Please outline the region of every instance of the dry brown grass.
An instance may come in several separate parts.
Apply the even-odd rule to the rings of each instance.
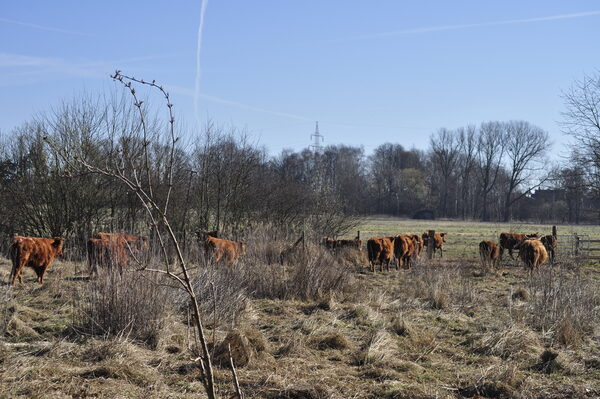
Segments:
[[[581,335],[576,345],[560,343],[573,340],[569,326],[579,328],[580,318],[594,316],[588,305],[576,304],[573,300],[589,298],[590,290],[599,287],[597,272],[587,268],[588,286],[578,288],[580,293],[557,293],[556,286],[574,288],[577,279],[559,282],[556,274],[550,282],[531,282],[522,268],[506,268],[505,273],[481,277],[474,274],[479,264],[449,261],[420,262],[413,270],[373,274],[324,253],[317,247],[309,251],[315,269],[306,268],[296,277],[305,280],[300,289],[291,286],[300,259],[286,265],[268,264],[269,254],[250,254],[231,269],[201,267],[194,270],[198,277],[207,276],[202,304],[207,320],[207,333],[216,359],[215,378],[221,398],[233,396],[226,346],[231,348],[246,398],[432,398],[481,397],[599,397],[597,346],[591,334]],[[0,397],[112,397],[181,398],[202,395],[198,366],[191,359],[197,343],[188,327],[185,303],[176,300],[165,311],[158,345],[150,346],[122,333],[112,337],[75,335],[70,328],[80,300],[95,284],[79,277],[73,264],[58,262],[48,277],[48,284],[41,287],[30,282],[12,290],[14,299],[9,312],[14,328],[0,337]],[[539,323],[544,292],[563,310],[558,315],[571,311],[578,318],[562,325],[556,317],[545,328]],[[316,266],[346,272],[349,280],[329,289],[331,280]],[[224,302],[217,309],[217,323],[212,322],[215,297]],[[588,320],[588,327],[598,331],[598,317]],[[322,287],[303,294],[309,281]],[[559,354],[553,361],[542,355],[546,350]],[[0,278],[8,274],[6,264],[0,262]],[[529,293],[529,299],[518,293],[521,287]],[[577,277],[571,270],[566,279]]]

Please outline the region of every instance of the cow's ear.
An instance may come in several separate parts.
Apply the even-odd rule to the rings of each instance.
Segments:
[[[446,235],[445,231],[444,233],[440,233],[440,236],[444,237]]]
[[[51,244],[55,247],[59,247],[62,244],[64,239],[61,237],[55,237],[53,243]]]

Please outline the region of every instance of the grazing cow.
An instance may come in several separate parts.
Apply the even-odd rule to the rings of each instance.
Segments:
[[[394,254],[397,261],[397,270],[401,265],[404,268],[408,269],[411,267],[413,258],[415,255],[418,244],[417,240],[406,235],[397,235],[394,240]]]
[[[375,263],[379,262],[381,273],[383,270],[383,265],[385,264],[388,272],[390,263],[393,259],[394,255],[394,241],[395,237],[373,237],[367,241],[367,249],[369,262],[372,272],[375,272]]]
[[[495,242],[491,241],[481,241],[479,245],[479,250],[480,256],[484,270],[489,267],[494,268],[496,267],[499,259],[499,247]]]
[[[527,239],[518,244],[515,249],[519,249],[519,256],[529,270],[530,272],[536,270],[548,260],[548,255],[543,243],[538,239]]]
[[[233,241],[217,238],[210,236],[206,236],[204,242],[204,247],[207,255],[213,256],[214,261],[218,262],[222,259],[228,263],[235,263],[241,255],[245,254],[245,243],[242,241]]]
[[[13,237],[10,249],[10,255],[13,265],[11,273],[11,284],[15,285],[15,279],[18,277],[20,283],[22,283],[22,274],[24,266],[33,268],[37,276],[37,281],[42,285],[45,272],[50,266],[54,258],[62,256],[64,244],[64,240],[62,237],[46,238],[17,236]]]
[[[520,243],[527,239],[532,238],[538,238],[538,233],[530,234],[522,234],[516,233],[504,232],[500,234],[499,241],[500,250],[499,257],[501,261],[505,249],[507,249],[511,258],[514,259],[513,253],[513,249],[517,249]]]
[[[87,245],[88,264],[91,276],[98,273],[98,266],[111,271],[114,265],[121,274],[123,270],[132,259],[133,256],[137,256],[143,251],[148,249],[148,238],[143,236],[139,236],[122,233],[104,233],[100,232],[95,234],[93,238],[88,239]]]
[[[552,235],[546,235],[542,237],[541,236],[540,240],[543,244],[546,250],[549,255],[550,261],[552,263],[554,263],[557,247],[557,237]]]
[[[437,233],[437,231],[434,235],[434,244],[433,253],[435,254],[436,250],[440,249],[440,256],[443,257],[443,245],[446,241],[446,233]],[[429,245],[429,232],[425,232],[422,234],[423,246],[426,247]]]
[[[410,233],[405,235],[415,242],[415,257],[419,258],[421,253],[424,246],[424,242],[423,238],[418,234]]]

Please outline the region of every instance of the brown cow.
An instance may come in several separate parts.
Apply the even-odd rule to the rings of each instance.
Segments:
[[[541,236],[540,240],[543,244],[549,256],[551,264],[552,263],[554,263],[557,247],[557,237],[552,235],[547,235],[542,237]]]
[[[517,249],[520,243],[527,239],[532,238],[538,238],[538,233],[530,234],[522,234],[516,233],[504,232],[500,234],[499,239],[500,252],[499,255],[501,261],[505,249],[508,249],[510,257],[514,259],[513,253],[513,249]]]
[[[22,274],[24,266],[33,268],[37,276],[37,281],[42,285],[45,272],[50,266],[54,258],[62,256],[64,244],[64,240],[62,237],[46,238],[17,236],[13,237],[10,249],[10,255],[13,265],[11,273],[11,284],[15,285],[15,279],[18,277],[20,283],[22,283]]]
[[[499,247],[495,242],[491,241],[481,241],[479,245],[479,250],[481,261],[485,271],[490,267],[495,269],[499,260]]]
[[[205,250],[207,255],[212,255],[215,262],[218,262],[223,259],[228,263],[235,263],[241,255],[245,254],[245,243],[242,241],[233,241],[217,238],[210,236],[206,236],[204,243]]]
[[[411,267],[413,258],[415,255],[418,244],[417,240],[406,235],[399,235],[395,237],[394,244],[394,254],[397,260],[397,270],[401,265],[404,268],[408,269]]]
[[[421,253],[424,246],[424,242],[423,238],[418,234],[410,233],[405,235],[415,242],[415,257],[419,258]]]
[[[88,263],[91,276],[98,273],[98,266],[111,271],[114,265],[121,274],[126,266],[127,266],[134,256],[138,256],[141,252],[148,249],[148,238],[143,236],[139,236],[122,233],[104,233],[100,232],[95,234],[93,238],[88,239],[87,246]]]
[[[373,237],[367,241],[367,249],[369,262],[372,272],[375,272],[375,263],[379,262],[380,266],[380,270],[382,273],[384,262],[386,265],[387,271],[389,271],[389,265],[394,256],[394,241],[395,237]]]
[[[524,262],[525,266],[529,268],[530,272],[536,270],[548,260],[548,255],[546,250],[542,242],[538,239],[527,239],[518,244],[515,249],[519,249],[519,255],[520,259]]]
[[[434,244],[433,253],[435,254],[436,250],[439,249],[440,251],[440,256],[443,257],[443,245],[446,241],[446,233],[437,233],[437,231],[434,235]],[[427,247],[429,243],[429,232],[425,232],[422,234],[423,246]]]

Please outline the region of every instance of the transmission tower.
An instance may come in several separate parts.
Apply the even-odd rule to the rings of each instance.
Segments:
[[[310,148],[312,148],[314,152],[320,153],[324,147],[320,144],[325,141],[324,140],[324,136],[319,133],[318,120],[316,123],[315,133],[311,134],[311,140],[314,140],[312,145],[310,145]]]

